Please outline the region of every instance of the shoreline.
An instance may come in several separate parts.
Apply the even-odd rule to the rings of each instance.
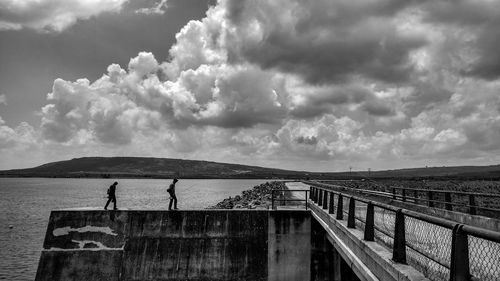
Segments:
[[[272,204],[272,190],[289,190],[284,181],[271,181],[253,187],[253,188],[242,191],[241,195],[237,195],[233,197],[226,198],[214,205],[204,209],[270,209]],[[286,197],[291,199],[292,195]],[[285,192],[289,194],[289,192]]]

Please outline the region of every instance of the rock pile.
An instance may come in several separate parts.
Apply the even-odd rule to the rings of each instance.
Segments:
[[[220,202],[214,206],[209,207],[206,209],[254,209],[259,208],[266,209],[270,208],[272,195],[271,194],[271,190],[276,189],[287,189],[285,183],[277,181],[272,182],[268,182],[255,186],[251,189],[243,191],[241,196],[237,195],[233,197],[229,197]]]

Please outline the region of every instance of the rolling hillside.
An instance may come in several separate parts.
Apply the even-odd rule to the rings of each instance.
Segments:
[[[205,161],[162,158],[122,157],[85,157],[63,161],[48,163],[34,168],[0,171],[0,177],[118,177],[141,178],[170,178],[174,177],[187,178],[267,178],[302,179],[306,178],[317,179],[345,179],[378,178],[458,178],[481,179],[500,179],[500,165],[484,166],[430,167],[367,172],[362,171],[327,173],[321,173],[302,171],[294,171],[253,166]]]
[[[121,157],[87,157],[49,163],[34,168],[0,171],[0,176],[61,177],[139,177],[162,178],[180,177],[185,178],[270,178],[304,176],[306,172],[300,172],[243,165],[204,161],[161,158]]]

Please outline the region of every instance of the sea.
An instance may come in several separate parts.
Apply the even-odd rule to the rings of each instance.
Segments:
[[[107,199],[106,190],[114,181],[118,182],[116,193],[118,209],[139,210],[155,210],[168,209],[168,195],[166,190],[172,180],[160,179],[102,179],[68,178],[0,178],[0,280],[34,280],[51,210],[74,208],[88,208],[103,209]],[[181,179],[176,185],[176,192],[179,209],[201,209],[214,205],[225,198],[238,195],[244,190],[250,189],[254,186],[265,182],[268,180],[247,180],[213,179],[207,180]]]

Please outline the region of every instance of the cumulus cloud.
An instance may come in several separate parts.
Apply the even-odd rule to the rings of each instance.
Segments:
[[[26,149],[31,146],[35,145],[37,138],[35,130],[32,126],[25,122],[23,122],[14,128],[7,126],[0,115],[0,151],[13,150],[22,150]]]
[[[41,31],[61,31],[74,24],[77,20],[86,19],[100,14],[104,12],[119,12],[126,0],[110,0],[96,1],[74,0],[42,0],[38,1],[28,0],[0,0],[0,14],[2,19],[0,21],[0,30],[30,28]]]
[[[500,81],[496,73],[497,55],[494,50],[498,33],[493,28],[500,17],[495,1],[399,1],[395,0],[329,1],[262,0],[252,1],[222,0],[208,10],[205,18],[187,23],[177,34],[168,61],[158,61],[152,53],[141,52],[124,67],[112,63],[104,75],[95,81],[80,79],[74,81],[56,80],[41,113],[40,142],[47,147],[77,147],[79,153],[87,155],[97,151],[103,155],[145,155],[194,158],[257,164],[282,163],[288,168],[303,169],[300,163],[312,163],[309,169],[326,170],[353,162],[362,165],[377,163],[377,167],[393,168],[414,163],[462,163],[466,161],[499,161],[500,143]],[[11,140],[15,130],[4,129]],[[471,6],[471,14],[464,13]]]
[[[402,32],[393,17],[407,5],[396,1],[374,1],[368,0],[352,2],[348,1],[307,1],[282,0],[278,1],[227,1],[225,14],[233,28],[227,32],[228,49],[234,60],[242,59],[257,63],[265,68],[274,68],[283,71],[303,75],[310,83],[330,83],[334,81],[343,81],[359,74],[376,79],[392,82],[408,80],[413,67],[409,59],[410,52],[426,44],[426,38],[418,32]]]

